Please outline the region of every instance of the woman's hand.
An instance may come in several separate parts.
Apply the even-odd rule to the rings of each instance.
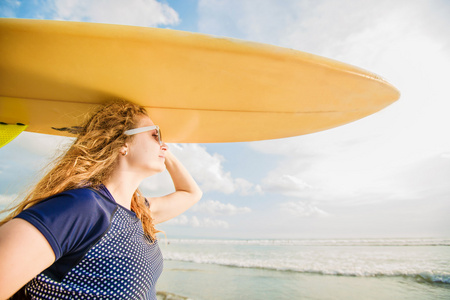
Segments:
[[[170,175],[174,184],[175,192],[162,197],[149,198],[150,208],[154,224],[161,223],[171,219],[181,214],[197,202],[199,201],[202,196],[202,192],[190,174],[172,153],[167,149],[165,152],[165,162],[166,168]]]

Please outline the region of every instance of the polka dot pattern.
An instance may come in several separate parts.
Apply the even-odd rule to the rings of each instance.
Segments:
[[[149,299],[156,300],[155,284],[163,269],[163,259],[157,241],[153,243],[144,233],[141,222],[133,213],[119,206],[112,218],[110,228],[69,273],[64,278],[61,282],[56,281],[42,273],[30,282],[26,288],[33,299]]]

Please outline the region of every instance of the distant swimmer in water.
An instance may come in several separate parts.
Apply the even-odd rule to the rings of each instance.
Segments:
[[[18,205],[10,209],[10,215],[0,222],[0,299],[101,299],[156,299],[155,284],[163,269],[163,259],[159,248],[154,225],[176,217],[196,203],[202,196],[201,190],[186,169],[173,155],[163,141],[159,127],[153,123],[143,107],[124,101],[116,101],[102,107],[80,128],[77,138],[68,150],[54,163],[53,167]],[[160,197],[144,198],[137,187],[146,178],[165,170],[169,171],[176,192]]]

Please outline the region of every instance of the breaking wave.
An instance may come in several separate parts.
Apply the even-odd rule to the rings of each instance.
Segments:
[[[420,281],[431,283],[450,284],[450,273],[446,274],[442,274],[431,271],[417,272],[408,269],[400,270],[383,271],[375,270],[353,270],[334,268],[328,268],[324,266],[312,268],[305,268],[293,266],[289,267],[281,267],[275,264],[270,265],[261,261],[256,261],[252,260],[244,261],[224,259],[217,257],[210,256],[208,257],[199,257],[185,256],[175,253],[169,253],[164,255],[165,260],[169,260],[205,264],[210,264],[240,268],[251,268],[278,271],[293,272],[310,274],[339,276],[362,277],[405,277],[414,279]]]

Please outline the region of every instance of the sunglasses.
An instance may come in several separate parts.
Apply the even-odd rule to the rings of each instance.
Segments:
[[[144,132],[150,131],[152,130],[156,130],[157,134],[158,141],[161,146],[163,145],[161,131],[157,125],[153,125],[153,126],[142,127],[140,128],[130,129],[125,131],[124,134],[129,136]]]

